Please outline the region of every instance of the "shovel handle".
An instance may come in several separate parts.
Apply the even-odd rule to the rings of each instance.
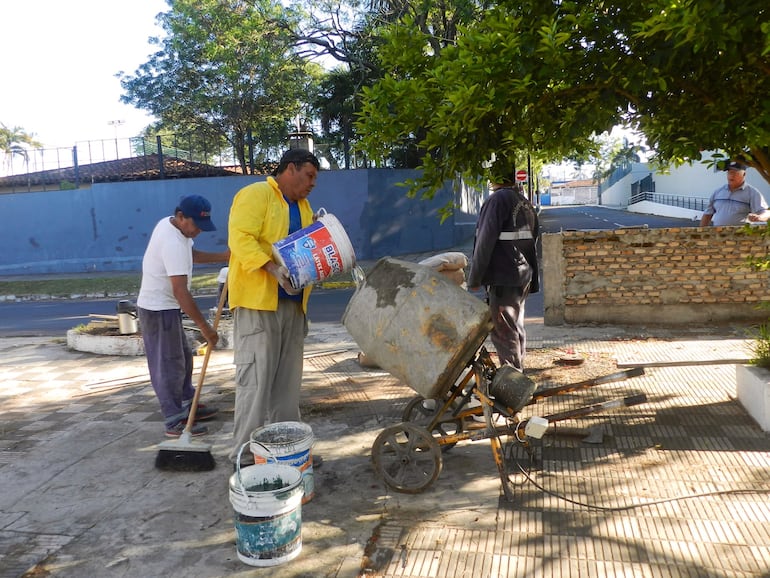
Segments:
[[[529,405],[536,403],[540,399],[591,387],[604,384],[621,381],[634,377],[644,375],[644,367],[634,368],[578,382],[571,384],[536,390],[528,404]]]

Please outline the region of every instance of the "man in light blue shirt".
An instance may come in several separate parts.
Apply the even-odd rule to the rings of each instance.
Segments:
[[[708,205],[701,218],[700,226],[706,226],[710,224],[717,226],[725,226],[740,225],[746,222],[767,222],[770,217],[770,212],[766,201],[759,190],[745,182],[746,165],[733,161],[727,164],[727,184],[721,187],[712,193]]]

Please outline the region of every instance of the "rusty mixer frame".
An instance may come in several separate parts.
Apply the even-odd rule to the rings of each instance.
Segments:
[[[568,385],[536,389],[533,383],[508,366],[497,366],[484,346],[474,353],[457,382],[441,390],[430,403],[421,394],[412,399],[404,410],[401,423],[386,428],[378,436],[372,446],[372,459],[376,472],[391,489],[404,493],[419,493],[429,487],[438,477],[442,469],[442,452],[450,449],[461,441],[489,439],[505,497],[509,502],[514,500],[501,437],[507,436],[529,448],[529,436],[525,433],[530,419],[519,419],[518,414],[522,408],[545,398],[607,383],[619,381],[644,374],[643,368],[636,368]],[[644,393],[542,417],[550,424],[569,419],[646,402]],[[512,395],[495,395],[495,383],[499,392],[504,391],[499,382],[513,383]],[[484,424],[475,422],[469,428],[469,418],[484,415]],[[470,406],[469,401],[475,397],[481,405]],[[505,425],[497,425],[499,416],[505,418]],[[516,379],[522,379],[523,383],[516,384]]]

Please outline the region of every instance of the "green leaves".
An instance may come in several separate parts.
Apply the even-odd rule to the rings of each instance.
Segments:
[[[165,128],[195,127],[210,131],[228,140],[240,157],[241,165],[245,168],[245,138],[247,129],[263,130],[258,142],[267,149],[282,145],[292,120],[299,112],[306,90],[308,67],[293,51],[293,38],[285,27],[291,23],[290,14],[283,11],[281,4],[270,0],[258,0],[254,3],[226,2],[219,0],[174,0],[169,11],[160,15],[159,19],[166,34],[159,42],[160,49],[132,75],[119,75],[125,92],[122,101],[148,111],[158,117]]]
[[[382,153],[389,147],[385,138],[416,138],[423,153],[424,187],[440,187],[443,180],[456,174],[485,174],[482,166],[492,152],[509,157],[530,153],[541,158],[576,157],[593,149],[591,138],[621,124],[642,129],[661,160],[699,159],[702,149],[722,149],[730,154],[747,153],[752,164],[770,175],[770,58],[770,26],[765,1],[747,0],[738,6],[727,6],[720,0],[686,0],[549,2],[526,0],[514,3],[502,0],[458,25],[454,44],[429,52],[430,38],[414,19],[404,19],[385,28],[381,65],[390,73],[363,96],[364,111],[358,122],[365,149]]]

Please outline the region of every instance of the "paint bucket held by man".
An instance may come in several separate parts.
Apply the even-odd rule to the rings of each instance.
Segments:
[[[334,215],[320,208],[318,219],[310,225],[273,244],[273,256],[276,262],[286,268],[293,288],[298,289],[351,270],[355,264],[355,252],[344,228]]]

